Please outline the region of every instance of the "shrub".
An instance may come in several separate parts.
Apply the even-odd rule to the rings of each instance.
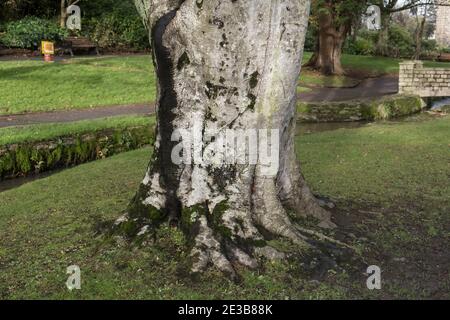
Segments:
[[[136,15],[122,15],[113,12],[97,17],[86,20],[84,20],[84,30],[86,34],[102,48],[119,48],[144,49],[149,47],[148,35],[140,18]]]
[[[439,52],[436,40],[432,40],[424,39],[422,41],[421,58],[426,59],[435,59]]]
[[[357,34],[358,37],[366,40],[374,44],[374,45],[377,43],[379,31],[373,31],[365,29],[361,29]]]
[[[389,55],[390,57],[399,58],[409,58],[414,55],[414,51],[415,44],[414,40],[412,36],[408,31],[401,27],[395,24],[393,24],[389,29],[389,42],[388,40]]]
[[[310,24],[307,30],[305,41],[304,50],[306,51],[313,52],[316,50],[317,42],[318,31],[316,27],[315,26]]]
[[[5,46],[19,48],[34,49],[38,48],[42,40],[57,41],[64,39],[67,35],[67,31],[61,28],[55,23],[52,21],[34,17],[27,17],[21,20],[7,23],[5,27],[5,34],[2,36],[1,41]]]
[[[375,51],[375,44],[371,41],[367,39],[359,37],[358,36],[354,42],[350,38],[347,42],[345,47],[344,48],[344,52],[349,54],[360,55],[373,55]]]
[[[376,32],[363,29],[363,30],[358,31],[356,37],[348,37],[344,46],[344,53],[359,55],[373,55],[375,51],[376,40],[378,36]]]
[[[425,39],[423,40],[422,41],[422,50],[426,51],[435,52],[439,49],[438,48],[436,40],[431,40]]]

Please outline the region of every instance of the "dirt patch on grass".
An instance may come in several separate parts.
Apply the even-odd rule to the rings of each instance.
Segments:
[[[447,217],[438,222],[443,227],[436,231],[427,224],[434,211],[426,211],[422,208],[413,206],[386,208],[374,206],[362,208],[360,204],[339,204],[333,213],[334,220],[339,228],[336,235],[341,240],[360,248],[367,264],[380,266],[382,273],[382,290],[370,292],[366,289],[352,291],[356,295],[387,299],[450,299],[450,282],[449,273],[450,263],[448,230],[450,230],[450,223]],[[359,279],[353,275],[354,282]]]

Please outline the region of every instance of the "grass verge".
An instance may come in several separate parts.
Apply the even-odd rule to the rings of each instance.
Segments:
[[[148,103],[154,101],[156,93],[155,77],[150,76],[154,73],[149,56],[131,56],[127,57],[112,57],[78,58],[49,64],[41,61],[0,61],[0,114],[10,114],[69,109],[76,109],[100,106]]]
[[[108,118],[67,123],[38,125],[0,129],[0,179],[14,177],[57,169],[108,157],[115,154],[136,149],[149,144],[153,141],[154,117],[134,116],[121,116]]]
[[[0,61],[0,114],[11,114],[70,109],[78,109],[102,106],[150,103],[155,100],[156,92],[156,80],[150,56],[144,56],[79,58],[48,64],[41,61]],[[363,56],[343,55],[343,64],[345,68],[366,74],[398,73],[398,63],[402,60],[387,58]],[[305,86],[315,87],[319,86],[346,87],[356,85],[355,79],[344,77],[325,77],[306,71],[300,79],[300,92],[309,90]],[[425,66],[433,66],[450,67],[450,63],[426,63]],[[305,53],[304,61],[308,60],[311,54]]]
[[[107,241],[99,235],[106,221],[114,220],[121,214],[142,178],[151,153],[149,148],[130,152],[76,167],[0,194],[0,298],[96,299],[100,298],[147,299],[318,299],[367,298],[449,298],[450,280],[448,273],[448,257],[450,238],[450,193],[448,160],[450,155],[449,127],[450,117],[440,120],[391,124],[375,124],[359,129],[343,130],[303,136],[297,139],[298,154],[303,164],[305,176],[315,192],[336,200],[338,205],[334,215],[340,227],[336,234],[360,249],[367,262],[381,266],[383,290],[374,292],[366,289],[363,270],[350,271],[352,266],[329,271],[318,278],[311,276],[301,264],[306,261],[290,260],[280,263],[265,263],[263,268],[256,271],[240,270],[243,278],[240,284],[231,283],[219,274],[211,271],[197,278],[187,277],[185,241],[179,231],[162,228],[154,245],[142,249]],[[82,290],[70,292],[65,288],[66,268],[73,264],[80,265],[82,274]]]
[[[34,142],[57,138],[63,136],[93,132],[109,129],[123,129],[128,127],[152,125],[156,122],[154,117],[130,115],[128,116],[119,116],[72,122],[64,123],[54,123],[12,127],[0,128],[0,145],[14,144],[26,142]]]

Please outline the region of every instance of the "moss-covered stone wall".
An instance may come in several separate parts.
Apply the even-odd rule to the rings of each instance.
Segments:
[[[326,102],[318,103],[310,102],[304,103],[300,102],[298,105],[298,120],[304,122],[336,122],[359,121],[367,121],[391,119],[416,113],[421,111],[426,105],[424,101],[419,96],[394,95],[396,96],[389,96],[374,100],[355,100],[339,102]]]
[[[153,142],[153,126],[143,126],[123,129],[109,129],[91,133],[77,134],[66,136],[44,141],[34,142],[29,142],[0,146],[0,180],[13,177],[27,175],[31,173],[37,173],[59,168],[71,166],[99,159],[105,158],[112,155],[131,150],[136,149]]]

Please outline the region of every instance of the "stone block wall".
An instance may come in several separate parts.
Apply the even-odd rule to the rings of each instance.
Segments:
[[[450,68],[424,68],[422,61],[409,61],[400,63],[399,82],[399,94],[414,94],[423,97],[445,97],[450,96]]]
[[[436,30],[436,40],[438,44],[443,47],[450,47],[450,6],[439,6],[437,7]],[[450,5],[450,1],[447,1],[449,5]]]

